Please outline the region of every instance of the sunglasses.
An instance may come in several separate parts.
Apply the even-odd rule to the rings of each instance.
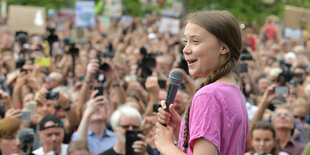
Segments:
[[[134,125],[120,125],[120,127],[121,127],[126,130],[128,130],[131,126],[133,130],[136,130],[140,128],[140,126]]]

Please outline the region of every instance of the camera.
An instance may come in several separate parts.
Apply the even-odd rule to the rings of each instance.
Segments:
[[[20,72],[23,73],[27,74],[28,72],[28,70],[23,68],[22,69],[21,67]]]
[[[140,138],[136,135],[141,134],[142,134],[142,131],[140,130],[127,130],[126,133],[126,155],[136,155],[136,154],[133,149],[132,146],[135,141],[140,140]]]
[[[48,91],[46,94],[46,99],[49,100],[57,100],[59,97],[59,93],[57,92]]]
[[[99,69],[103,71],[108,72],[110,70],[110,66],[106,63],[105,62],[103,63],[100,62],[99,65]]]
[[[23,31],[19,31],[15,33],[15,38],[16,42],[17,42],[22,46],[27,43],[28,39],[28,33]]]
[[[158,79],[158,83],[160,88],[163,89],[167,88],[166,87],[166,80],[160,79]]]
[[[65,52],[67,52],[67,53],[72,55],[73,56],[77,56],[79,53],[79,49],[75,47],[75,42],[70,40],[69,38],[64,38],[63,40],[64,46],[69,46],[69,50]]]
[[[304,75],[301,73],[294,73],[291,71],[291,67],[292,65],[287,63],[286,64],[282,58],[279,62],[281,66],[282,71],[278,76],[276,80],[278,82],[282,85],[286,83],[286,82],[290,82],[293,78],[294,77],[300,78]]]
[[[274,90],[275,94],[281,95],[285,95],[289,94],[289,88],[286,86],[279,86],[274,88],[276,89]]]
[[[155,68],[156,66],[156,59],[155,61],[156,52],[155,54],[151,53],[149,55],[144,47],[143,47],[141,48],[140,49],[140,54],[143,56],[141,60],[139,60],[138,65],[139,69],[141,69],[141,72],[140,77],[144,79],[145,79],[149,76],[152,75],[152,68]]]
[[[161,104],[157,103],[154,103],[153,106],[153,112],[157,113],[159,108],[161,107]]]
[[[253,60],[253,57],[252,56],[246,48],[245,48],[241,51],[240,60],[244,61],[249,60]]]

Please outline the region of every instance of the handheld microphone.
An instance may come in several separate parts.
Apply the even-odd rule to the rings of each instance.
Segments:
[[[170,104],[172,104],[173,103],[177,92],[180,85],[183,81],[183,73],[180,71],[176,69],[174,69],[170,72],[169,76],[169,80],[170,84],[169,83],[168,93],[166,99],[166,104],[167,106],[166,111],[169,112],[169,108]]]

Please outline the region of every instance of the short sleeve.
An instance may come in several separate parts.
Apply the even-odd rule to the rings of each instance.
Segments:
[[[74,132],[72,136],[71,141],[79,141],[80,140],[78,136],[77,137],[77,132]]]
[[[189,124],[190,130],[189,146],[192,151],[194,146],[195,141],[201,138],[203,138],[212,143],[218,150],[220,152],[221,137],[222,119],[221,115],[223,114],[222,109],[223,109],[216,97],[214,93],[204,93],[197,96],[195,96],[192,102],[191,108],[190,111],[190,117]]]

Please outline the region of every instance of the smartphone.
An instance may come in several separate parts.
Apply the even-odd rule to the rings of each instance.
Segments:
[[[140,140],[140,138],[136,135],[141,134],[142,134],[142,131],[140,130],[127,130],[126,133],[126,155],[136,155],[136,153],[135,153],[133,148],[132,147],[133,143],[138,140]]]
[[[166,80],[160,79],[158,79],[158,83],[160,88],[163,89],[167,88],[166,87]]]
[[[276,89],[274,90],[275,94],[281,95],[285,95],[289,94],[289,88],[286,86],[279,86],[274,88]]]
[[[246,63],[241,63],[240,66],[240,73],[247,73],[248,71],[248,64]]]
[[[48,91],[46,94],[46,99],[51,100],[58,100],[59,96],[59,93],[57,92]]]
[[[157,103],[154,103],[153,106],[153,112],[157,113],[159,108],[161,107],[161,104]]]
[[[104,90],[103,86],[98,86],[93,88],[95,89],[93,90],[98,90],[98,92],[95,97],[100,96],[102,96],[104,92]]]
[[[34,101],[28,101],[30,102],[26,102],[26,109],[30,111],[31,115],[32,118],[36,113],[37,115],[37,103]]]
[[[29,121],[31,118],[31,112],[28,110],[23,110],[19,113],[23,113],[22,114],[21,120],[25,121]]]

